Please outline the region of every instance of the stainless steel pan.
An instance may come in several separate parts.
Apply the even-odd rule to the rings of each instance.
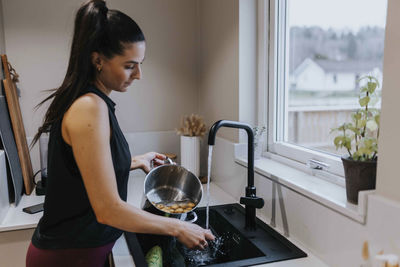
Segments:
[[[192,208],[192,212],[201,200],[203,192],[201,183],[197,176],[183,167],[177,165],[169,164],[159,166],[151,170],[147,175],[144,182],[144,194],[152,205],[157,209],[168,214],[168,213],[158,208],[155,204],[162,203],[174,203],[191,202],[196,205]],[[169,213],[172,214],[185,214],[186,212],[180,213]]]

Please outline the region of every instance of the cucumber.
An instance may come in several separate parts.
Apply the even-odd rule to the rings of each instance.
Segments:
[[[147,263],[149,267],[163,267],[162,255],[162,251],[161,247],[157,245],[157,246],[152,247],[147,253],[145,257]]]

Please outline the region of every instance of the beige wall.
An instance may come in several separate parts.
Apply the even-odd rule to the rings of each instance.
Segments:
[[[26,253],[30,243],[32,235],[33,235],[34,229],[26,229],[28,230],[23,230],[4,232],[0,232],[0,266],[9,267],[20,267],[25,266]]]
[[[133,17],[143,29],[147,40],[147,50],[145,63],[143,67],[143,79],[134,83],[126,93],[112,93],[111,97],[118,103],[117,113],[123,132],[136,132],[171,130],[178,126],[181,116],[185,114],[198,113],[204,116],[208,127],[218,119],[239,120],[254,124],[256,106],[253,105],[255,98],[255,29],[239,36],[239,27],[255,26],[255,17],[248,11],[255,8],[255,0],[241,2],[241,9],[247,9],[240,14],[242,22],[239,26],[239,0],[227,0],[215,1],[209,0],[129,1],[118,0],[108,2],[109,7],[119,9]],[[47,94],[41,91],[59,86],[65,74],[73,26],[75,12],[83,0],[58,1],[46,0],[29,1],[17,0],[3,0],[5,36],[8,57],[20,75],[21,96],[20,101],[27,136],[32,137],[42,120],[46,106],[34,112],[34,108]],[[221,129],[220,135],[232,141],[239,141],[238,131],[230,129]],[[245,56],[250,52],[252,56]],[[38,154],[35,149],[32,153]]]
[[[2,55],[5,51],[5,42],[4,37],[3,16],[3,10],[2,3],[0,0],[0,52]]]
[[[199,5],[200,30],[199,77],[199,112],[205,115],[208,126],[220,119],[236,120],[254,125],[256,121],[257,113],[256,99],[257,65],[257,0],[226,0],[222,1],[200,0]],[[247,135],[242,131],[239,139],[238,130],[228,129],[221,129],[218,135],[235,142],[247,142]]]
[[[147,41],[147,49],[146,58],[143,68],[143,79],[129,88],[129,92],[122,94],[113,93],[112,98],[118,102],[118,115],[122,129],[128,132],[135,131],[168,130],[176,128],[182,114],[188,114],[197,111],[196,58],[196,52],[198,48],[196,29],[196,1],[178,0],[162,1],[158,0],[146,1],[121,1],[109,1],[109,8],[119,9],[131,16],[135,19],[144,31]],[[16,0],[3,0],[5,33],[8,57],[19,73],[21,78],[20,87],[22,91],[21,103],[24,122],[28,136],[32,136],[36,130],[42,118],[42,112],[32,113],[33,107],[46,95],[40,91],[59,86],[65,73],[72,33],[74,15],[82,0],[59,1],[45,0],[32,1]]]
[[[109,8],[121,10],[135,19],[144,32],[147,42],[146,58],[143,67],[143,78],[132,85],[126,93],[112,93],[111,97],[117,104],[117,114],[122,130],[126,132],[161,131],[172,130],[179,126],[180,119],[183,114],[198,113],[197,60],[197,52],[199,48],[198,35],[197,0],[176,0],[162,1],[158,0],[134,1],[115,0],[108,3]],[[34,113],[34,108],[47,94],[42,90],[54,88],[60,85],[65,74],[68,60],[73,28],[73,21],[76,12],[83,0],[56,1],[49,0],[26,1],[22,0],[3,0],[5,39],[8,58],[20,75],[19,87],[21,91],[20,105],[27,136],[32,138],[43,119],[45,108],[41,108]],[[38,167],[37,146],[31,153],[35,171]]]
[[[3,10],[2,3],[0,0],[0,54],[4,54],[5,52],[5,42],[4,38],[3,15]],[[3,75],[3,72],[1,66],[0,68],[0,77],[4,76]]]
[[[400,18],[398,15],[400,11],[400,2],[396,0],[388,0],[388,8],[386,30],[383,74],[381,126],[379,141],[379,154],[377,180],[377,190],[379,194],[394,200],[400,201],[400,188],[399,157],[400,147],[399,136],[400,129],[399,118],[399,102],[400,98],[399,81],[400,57],[400,34],[399,30],[400,22]]]
[[[216,1],[210,0],[199,0],[200,41],[199,64],[200,64],[199,75],[199,113],[204,115],[208,126],[220,119],[239,120],[239,55],[238,32],[239,28],[238,19],[239,13],[238,8],[239,3],[238,0],[220,0]],[[237,131],[230,129],[221,129],[218,135],[233,141],[238,141],[238,136]]]
[[[114,99],[122,105],[117,115],[124,131],[129,132],[158,131],[173,130],[178,127],[182,115],[198,112],[197,63],[197,53],[199,46],[197,31],[197,12],[195,0],[175,0],[171,1],[153,0],[121,1],[110,1],[110,6],[122,10],[135,19],[144,31],[147,42],[147,49],[145,62],[143,68],[144,78],[130,88],[129,94],[113,94]]]

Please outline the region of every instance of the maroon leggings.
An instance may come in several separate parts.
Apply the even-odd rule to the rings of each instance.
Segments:
[[[115,241],[106,245],[100,247],[92,248],[66,249],[42,249],[36,248],[31,242],[28,250],[26,260],[26,267],[73,267],[102,267],[106,266],[108,253],[109,254],[113,248]]]

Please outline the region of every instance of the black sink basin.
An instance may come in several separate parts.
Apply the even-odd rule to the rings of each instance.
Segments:
[[[163,262],[164,266],[170,266],[183,265],[182,262],[185,261],[186,266],[247,266],[280,261],[304,257],[308,256],[284,237],[257,218],[257,229],[250,231],[244,229],[244,208],[238,204],[228,204],[210,207],[209,220],[209,224],[212,231],[217,238],[215,242],[211,242],[207,251],[197,251],[188,249],[171,237],[164,236],[143,234],[125,233],[125,237],[130,251],[137,266],[146,266],[144,255],[155,245],[159,245],[163,251]],[[196,210],[198,217],[197,224],[205,228],[206,213],[206,208],[200,208]],[[181,260],[175,260],[178,256]]]

